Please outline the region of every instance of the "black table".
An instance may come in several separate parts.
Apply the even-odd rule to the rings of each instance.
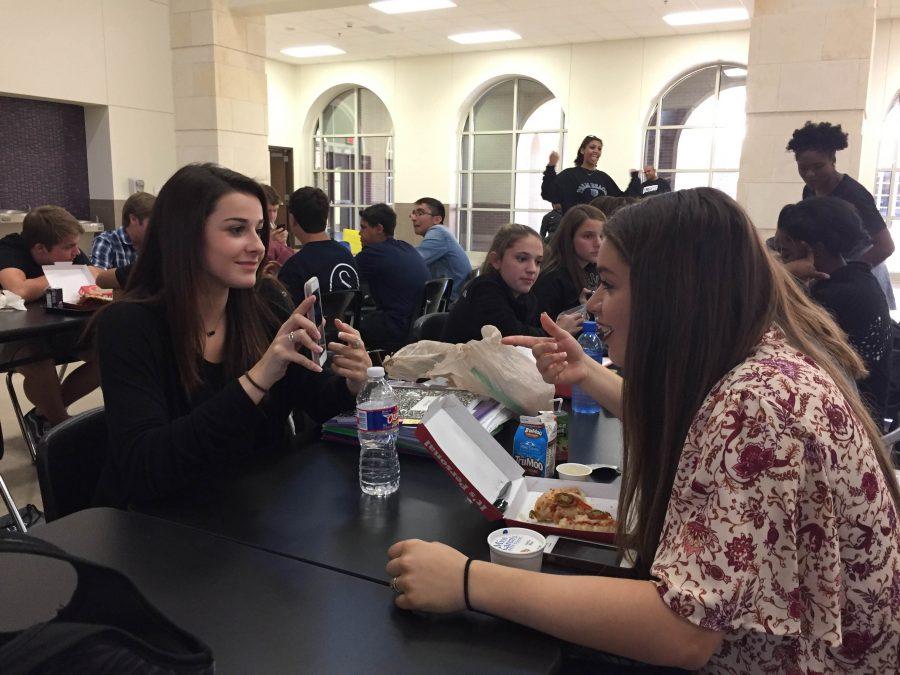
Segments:
[[[334,443],[317,442],[290,454],[270,458],[227,482],[221,492],[199,499],[166,500],[165,504],[143,506],[142,511],[308,562],[385,583],[386,551],[393,542],[410,538],[441,541],[476,559],[489,559],[486,536],[502,524],[486,520],[432,458],[400,454],[401,482],[397,494],[381,499],[361,494],[358,484],[358,448]],[[574,419],[570,453],[572,461],[621,464],[621,426],[615,418],[579,415]]]
[[[557,640],[514,624],[469,611],[442,617],[401,611],[393,606],[393,595],[385,586],[253,548],[204,532],[138,514],[106,509],[90,509],[32,529],[30,533],[75,554],[121,571],[130,577],[150,600],[171,619],[206,642],[214,652],[219,673],[335,672],[462,673],[549,673],[559,667],[561,649]],[[54,574],[50,582],[30,586],[24,608],[5,603],[0,610],[6,617],[46,603],[46,596],[63,593],[67,579],[65,574]],[[5,580],[23,579],[25,562],[2,556],[2,571]]]
[[[62,362],[70,360],[74,357],[84,330],[90,317],[89,312],[82,315],[70,315],[47,312],[41,300],[26,305],[26,311],[12,310],[0,310],[0,345],[3,345],[3,357],[0,361],[0,372],[7,372],[22,364],[52,358]],[[17,345],[28,346],[27,356],[17,357],[14,350]]]

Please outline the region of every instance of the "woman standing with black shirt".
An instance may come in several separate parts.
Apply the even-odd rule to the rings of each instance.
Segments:
[[[883,422],[889,384],[891,321],[886,300],[868,263],[859,260],[846,262],[845,257],[865,240],[859,216],[850,204],[836,197],[814,197],[783,208],[778,219],[775,246],[790,270],[800,278],[812,278],[809,295],[832,315],[866,365],[868,376],[858,381],[859,391],[879,425]]]
[[[150,220],[145,246],[129,280],[126,295],[98,315],[98,350],[110,451],[95,497],[97,505],[125,506],[162,497],[199,484],[239,461],[285,445],[287,416],[295,405],[302,406],[318,421],[354,406],[354,397],[366,381],[366,369],[371,363],[357,331],[338,321],[341,342],[327,345],[333,356],[330,375],[302,352],[320,354],[318,328],[305,316],[314,298],[305,299],[281,326],[256,289],[258,267],[264,258],[269,231],[264,192],[255,181],[222,167],[209,164],[183,166],[161,189]]]
[[[548,255],[540,275],[532,291],[537,298],[538,312],[547,312],[550,317],[555,319],[564,311],[584,303],[582,295],[587,288],[591,293],[596,289],[599,276],[596,267],[605,216],[598,208],[585,204],[575,206],[567,212],[550,242]]]
[[[597,164],[602,153],[603,141],[595,136],[588,134],[581,143],[575,162],[575,166],[564,170],[557,175],[555,166],[559,159],[559,154],[555,151],[551,153],[548,164],[543,175],[541,194],[542,198],[554,204],[560,204],[563,216],[573,206],[580,203],[588,203],[594,198],[602,195],[620,196],[625,194],[608,174],[598,169]]]
[[[895,306],[893,292],[888,271],[883,262],[893,253],[895,247],[891,236],[870,192],[848,174],[842,174],[836,170],[836,152],[848,147],[848,134],[842,131],[841,125],[833,125],[827,122],[815,123],[808,121],[803,127],[794,131],[786,149],[794,152],[799,173],[805,184],[802,195],[803,199],[819,196],[832,196],[843,200],[853,205],[858,213],[864,228],[871,238],[871,246],[865,241],[847,258],[862,260],[870,265],[891,309]]]

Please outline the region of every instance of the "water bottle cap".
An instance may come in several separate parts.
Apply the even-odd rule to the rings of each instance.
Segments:
[[[597,325],[596,321],[591,321],[587,320],[582,323],[582,331],[586,333],[597,333]]]
[[[367,368],[367,377],[371,379],[384,377],[385,373],[384,368],[380,366],[375,366]]]

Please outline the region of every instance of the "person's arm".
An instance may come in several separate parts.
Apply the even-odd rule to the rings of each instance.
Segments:
[[[625,192],[626,196],[641,197],[641,184],[639,172],[632,170],[631,173],[631,178]]]
[[[21,269],[11,267],[0,270],[0,285],[4,289],[8,290],[23,298],[25,302],[33,301],[39,299],[50,285],[44,275],[33,279],[27,279],[25,274]]]
[[[559,185],[557,183],[557,174],[555,165],[548,164],[545,169],[543,174],[541,188],[541,198],[553,204],[560,203],[561,201]]]
[[[895,246],[889,230],[885,227],[879,231],[870,234],[872,241],[872,246],[859,257],[859,259],[868,263],[874,267],[883,262],[894,252]]]
[[[103,233],[94,238],[92,245],[90,263],[97,268],[104,269],[110,269],[115,267],[115,263],[113,259],[113,248],[112,243],[107,236]],[[89,263],[79,263],[83,265]]]
[[[96,279],[96,283],[99,287],[107,289],[120,289],[121,287],[117,275],[117,268],[111,268],[109,269],[105,269],[99,270]]]
[[[422,257],[427,266],[444,256],[447,252],[447,248],[446,243],[443,238],[434,228],[430,228],[416,249]]]
[[[602,171],[602,176],[601,180],[607,191],[607,196],[627,196],[619,187],[612,177]]]
[[[536,360],[536,365],[546,383],[566,385],[578,384],[586,393],[614,416],[621,418],[622,410],[622,389],[623,381],[621,376],[585,355],[583,350],[575,338],[546,315],[542,314],[540,319],[543,327],[549,337],[542,338],[519,335],[504,337],[501,343],[531,348]]]

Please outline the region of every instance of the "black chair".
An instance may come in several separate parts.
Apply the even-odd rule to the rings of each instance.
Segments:
[[[337,330],[334,325],[334,319],[338,318],[352,326],[358,328],[361,313],[362,293],[358,290],[341,290],[324,293],[322,297],[323,305],[323,312],[326,328],[326,341],[337,341]]]
[[[91,506],[95,490],[103,467],[107,458],[108,440],[104,408],[96,408],[73,417],[54,427],[41,438],[37,451],[37,471],[46,520],[51,521]]]
[[[424,287],[423,298],[419,314],[416,318],[426,315],[447,310],[453,286],[453,282],[451,278],[444,277],[428,280]]]
[[[441,341],[442,336],[449,312],[437,312],[423,315],[414,321],[412,328],[412,337],[413,341],[426,340]]]

